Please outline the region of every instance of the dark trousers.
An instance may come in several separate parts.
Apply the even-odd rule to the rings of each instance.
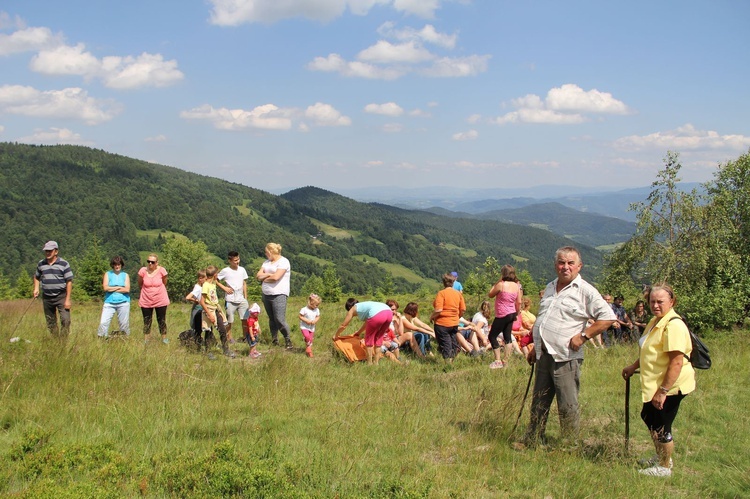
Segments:
[[[445,360],[454,358],[460,349],[456,336],[458,328],[457,326],[442,326],[435,324],[434,327],[435,336],[437,341],[439,350]]]
[[[62,293],[54,297],[50,297],[42,296],[43,308],[48,330],[54,337],[67,338],[70,331],[71,317],[69,309],[65,309],[64,305],[66,297],[66,293]],[[60,324],[59,328],[57,318],[59,313]]]
[[[504,342],[509,345],[512,343],[512,326],[516,318],[517,314],[513,313],[502,317],[496,317],[493,321],[489,334],[489,340],[493,349],[497,349],[501,347],[498,341],[498,336],[502,334]]]
[[[223,311],[217,308],[214,312],[216,323],[212,325],[216,326],[219,331],[220,340],[223,349],[227,349],[227,341],[226,318]],[[213,345],[209,344],[216,341],[211,330],[205,332],[204,344],[206,345],[206,349],[210,348]],[[204,310],[203,317],[208,325],[212,324],[208,315]]]
[[[167,306],[161,306],[163,307],[149,308],[141,308],[143,319],[143,325],[144,335],[150,334],[154,312],[155,310],[159,329],[161,335],[166,336],[167,332],[166,315]]]

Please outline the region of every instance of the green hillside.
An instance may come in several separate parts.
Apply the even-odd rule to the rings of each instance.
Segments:
[[[0,234],[0,272],[14,280],[22,269],[30,272],[42,255],[40,249],[45,240],[54,239],[61,244],[61,256],[74,260],[84,255],[96,235],[106,255],[123,254],[131,272],[138,267],[144,253],[158,250],[168,237],[183,237],[204,242],[212,254],[223,257],[230,248],[240,251],[246,264],[255,265],[268,241],[280,242],[294,266],[293,287],[297,291],[311,274],[322,274],[326,263],[335,263],[345,293],[363,294],[377,288],[388,273],[392,275],[397,292],[410,292],[450,269],[466,273],[482,264],[489,255],[528,269],[537,281],[551,278],[551,261],[555,248],[572,242],[543,230],[492,221],[449,218],[372,203],[361,203],[318,188],[303,188],[278,196],[246,186],[80,146],[40,146],[0,143],[0,219],[4,229]],[[602,255],[592,248],[582,247],[589,277],[597,272]],[[354,255],[369,255],[367,263]]]
[[[506,223],[522,225],[543,229],[571,239],[581,244],[597,247],[602,250],[610,250],[630,238],[636,230],[636,226],[634,222],[595,213],[581,211],[556,202],[533,203],[520,208],[506,208],[470,213],[450,210],[438,207],[434,207],[423,211],[451,218],[470,218],[484,220],[493,220]]]
[[[337,228],[337,238],[343,229],[353,234],[349,241],[354,253],[371,255],[381,261],[401,264],[426,276],[436,276],[450,269],[466,272],[481,264],[488,256],[492,256],[502,263],[511,263],[522,269],[527,269],[537,281],[553,278],[552,261],[556,248],[576,242],[542,229],[493,221],[441,216],[418,210],[407,210],[377,203],[360,203],[335,193],[315,187],[305,187],[288,192],[281,197],[297,205],[298,209],[320,223]],[[602,255],[596,249],[578,244],[586,264],[586,275],[591,278],[596,277],[601,269]]]
[[[636,229],[636,223],[595,213],[586,213],[555,202],[534,204],[520,209],[495,210],[477,214],[477,218],[488,220],[493,220],[516,224],[534,226],[546,229],[574,240],[579,243],[597,247],[625,242],[633,235]]]

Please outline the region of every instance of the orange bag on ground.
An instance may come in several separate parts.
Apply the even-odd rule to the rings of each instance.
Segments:
[[[344,355],[348,361],[353,362],[361,361],[367,359],[367,355],[363,344],[363,340],[359,336],[353,335],[333,337],[333,342],[336,349]]]

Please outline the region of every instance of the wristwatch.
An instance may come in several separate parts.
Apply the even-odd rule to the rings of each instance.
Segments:
[[[587,336],[586,336],[585,332],[582,332],[581,334],[581,338],[582,336],[584,342],[588,341],[590,338]]]

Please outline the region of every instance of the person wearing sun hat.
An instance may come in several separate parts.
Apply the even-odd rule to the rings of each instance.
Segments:
[[[46,257],[38,262],[34,278],[33,297],[38,298],[41,292],[44,312],[48,329],[53,336],[63,339],[67,338],[70,331],[71,317],[70,313],[71,305],[71,296],[73,276],[69,263],[58,256],[59,248],[58,243],[54,241],[49,241],[42,247]],[[60,322],[59,327],[57,317],[58,313]]]

